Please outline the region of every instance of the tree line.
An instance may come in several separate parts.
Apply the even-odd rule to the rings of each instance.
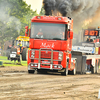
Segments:
[[[28,26],[31,22],[30,18],[31,19],[34,16],[38,15],[42,15],[44,14],[43,10],[43,6],[41,9],[40,14],[37,14],[37,13],[36,9],[34,12],[31,8],[31,5],[28,5],[25,1],[21,0],[0,0],[0,38],[1,48],[4,45],[5,41],[9,40],[14,39],[20,35],[24,35],[25,33],[25,26]]]

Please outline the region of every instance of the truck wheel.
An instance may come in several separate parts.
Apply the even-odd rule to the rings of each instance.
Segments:
[[[28,70],[29,75],[30,74],[34,74],[35,72],[35,70]]]
[[[67,65],[64,72],[61,73],[61,75],[66,76],[68,75],[68,63]]]
[[[27,48],[24,48],[22,52],[22,60],[25,61],[27,60]]]

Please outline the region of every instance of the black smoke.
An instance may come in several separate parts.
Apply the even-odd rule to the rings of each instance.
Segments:
[[[76,21],[77,22],[78,20],[78,23],[82,21],[86,20],[93,17],[93,15],[94,17],[97,11],[100,7],[100,0],[44,0],[43,3],[44,3],[45,15],[52,15],[54,11],[57,11],[61,13],[63,17],[64,16],[65,16],[73,18],[75,22]]]
[[[43,2],[45,11],[45,15],[52,15],[52,11],[54,11],[56,6],[56,4],[55,0],[44,0]]]
[[[88,14],[90,16],[92,16],[98,8],[100,5],[100,0],[45,0],[43,1],[44,5],[45,13],[47,15],[52,14],[52,9],[54,11],[55,10],[59,11],[62,15],[63,16],[67,16],[68,15],[73,16],[73,13],[75,17],[76,13],[78,15],[83,14],[81,13]]]

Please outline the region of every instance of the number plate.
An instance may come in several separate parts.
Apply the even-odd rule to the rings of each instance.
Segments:
[[[16,57],[16,54],[10,54],[11,59],[12,58]]]
[[[50,62],[46,61],[42,61],[42,63],[46,64],[50,64]]]

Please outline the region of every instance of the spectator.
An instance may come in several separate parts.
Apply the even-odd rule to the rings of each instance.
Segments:
[[[19,40],[19,44],[18,45],[20,48],[20,53],[21,55],[22,47],[21,40]]]

